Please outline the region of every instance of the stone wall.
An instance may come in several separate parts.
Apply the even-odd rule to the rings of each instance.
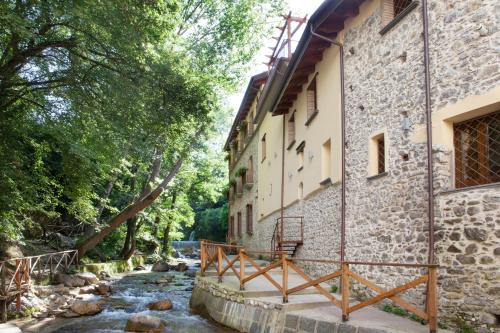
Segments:
[[[253,235],[247,234],[246,223],[246,204],[253,204],[253,222],[254,230],[256,230],[258,206],[258,199],[256,201],[258,185],[258,175],[257,173],[258,169],[257,165],[258,161],[258,131],[257,129],[249,140],[236,163],[231,171],[230,176],[234,178],[235,177],[234,173],[241,167],[247,167],[248,160],[252,155],[254,164],[253,177],[254,184],[250,187],[248,186],[244,186],[242,195],[238,196],[236,193],[234,201],[230,203],[230,208],[229,212],[230,216],[234,216],[234,239],[239,243],[251,244],[254,238]],[[237,226],[237,213],[241,211],[242,217],[242,237],[238,237]]]
[[[445,192],[439,194],[436,199],[436,203],[438,215],[436,222],[437,231],[436,256],[443,267],[440,271],[441,286],[440,295],[440,303],[441,313],[445,318],[452,319],[454,314],[482,327],[484,324],[497,325],[500,318],[500,190],[500,185],[495,187]]]
[[[428,258],[427,179],[426,143],[412,140],[412,132],[425,125],[425,101],[421,7],[418,6],[385,35],[380,35],[381,19],[378,10],[359,26],[344,33],[347,138],[346,169],[347,182],[346,237],[346,259],[382,262],[426,263]],[[435,255],[439,265],[439,316],[454,326],[460,320],[482,332],[492,331],[499,332],[500,312],[499,306],[500,292],[500,207],[499,186],[465,189],[452,192],[452,152],[436,145],[433,152],[435,177],[436,237]],[[500,80],[499,61],[498,2],[493,0],[450,1],[432,0],[429,4],[430,22],[432,109],[437,111],[468,96],[485,93],[497,86]],[[304,244],[297,253],[297,257],[338,259],[340,235],[340,185],[332,185],[286,208],[286,215],[304,215]],[[357,266],[352,269],[381,286],[389,288],[409,281],[426,270]],[[385,129],[389,156],[385,174],[372,178],[367,177],[368,154],[367,149],[370,135]],[[242,241],[247,246],[267,249],[278,212],[256,223],[253,241]],[[403,294],[423,309],[425,286]],[[315,275],[325,274],[336,267],[306,265],[306,270]],[[363,298],[369,291],[354,285],[355,292]],[[410,129],[404,129],[403,123],[410,123]]]

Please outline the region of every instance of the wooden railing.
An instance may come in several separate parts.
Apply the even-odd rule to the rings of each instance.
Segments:
[[[21,295],[28,290],[31,280],[40,281],[45,277],[51,278],[57,272],[62,269],[66,270],[72,265],[78,265],[78,250],[57,252],[43,255],[12,259],[0,262],[0,322],[5,322],[7,319],[7,306],[15,299],[17,311],[20,311],[21,305]]]
[[[437,273],[438,265],[418,264],[386,263],[363,262],[357,261],[341,261],[299,258],[289,258],[286,253],[278,252],[279,258],[262,268],[249,254],[274,254],[270,251],[258,251],[250,250],[246,251],[243,247],[218,243],[213,243],[209,241],[201,241],[201,273],[203,276],[209,267],[213,266],[218,277],[218,281],[222,282],[224,274],[233,273],[239,280],[240,291],[244,289],[246,283],[260,276],[264,277],[281,293],[284,303],[288,302],[288,296],[308,288],[313,287],[342,311],[342,319],[345,321],[349,320],[349,314],[365,307],[387,299],[409,312],[414,314],[427,322],[430,332],[437,332]],[[373,283],[352,270],[353,266],[372,266],[418,268],[423,268],[427,270],[426,274],[419,276],[409,282],[388,290]],[[423,284],[427,284],[426,295],[427,302],[425,310],[419,309],[397,295]],[[296,264],[300,262],[335,265],[340,268],[326,275],[315,278],[310,277]],[[351,281],[356,282],[374,291],[376,295],[366,300],[350,305],[350,287]],[[320,284],[338,278],[341,292],[339,296],[333,295]],[[290,269],[298,274],[306,282],[293,287],[289,288],[289,273]],[[281,279],[276,280],[268,272],[277,268],[281,269]],[[246,261],[257,270],[251,274],[246,274],[245,269]],[[226,254],[231,250],[237,254],[232,259]],[[235,262],[239,262],[239,270],[235,266]]]

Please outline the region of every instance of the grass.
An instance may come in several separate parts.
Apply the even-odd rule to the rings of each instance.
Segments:
[[[476,333],[476,330],[468,324],[463,319],[459,318],[457,321],[457,324],[458,328],[457,333]]]
[[[399,316],[406,317],[408,316],[408,312],[405,310],[401,308],[390,304],[386,304],[383,308],[383,311],[394,314]]]

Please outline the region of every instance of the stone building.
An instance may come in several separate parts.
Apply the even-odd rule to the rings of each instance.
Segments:
[[[342,214],[342,176],[345,175],[345,259],[379,262],[427,263],[430,250],[439,265],[439,308],[441,320],[455,326],[468,325],[479,331],[500,331],[500,62],[499,3],[494,0],[428,0],[429,106],[432,113],[433,219],[435,245],[429,248],[429,195],[427,142],[425,42],[422,1],[408,0],[326,0],[310,18],[293,55],[275,58],[269,71],[252,78],[226,144],[232,188],[230,195],[230,240],[250,248],[269,249],[278,219],[283,214],[287,232],[297,233],[297,221],[302,221],[303,236],[293,249],[294,257],[340,259],[340,237]],[[409,280],[419,270],[413,269],[362,266],[355,269],[366,278],[387,287]],[[424,304],[423,287],[404,294],[417,305]],[[309,264],[304,267],[312,274],[323,274],[334,269],[326,265]],[[342,167],[342,121],[345,121],[345,171]],[[354,286],[356,292],[362,297],[366,290]],[[343,46],[344,53],[341,59],[339,43]],[[251,186],[246,178],[251,170]]]

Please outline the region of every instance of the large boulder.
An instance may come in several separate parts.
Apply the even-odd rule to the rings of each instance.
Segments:
[[[159,311],[163,311],[172,309],[172,305],[173,307],[171,300],[167,299],[163,300],[161,300],[154,302],[151,303],[147,306],[149,310]]]
[[[105,296],[111,293],[112,289],[110,285],[105,283],[100,283],[96,288],[97,294],[102,295],[100,296]]]
[[[79,300],[74,302],[71,306],[71,311],[77,314],[82,316],[93,315],[100,313],[103,309],[102,304],[103,306],[103,301],[79,301]]]
[[[166,262],[161,261],[156,263],[155,263],[152,268],[152,271],[157,272],[165,272],[170,270],[170,267],[168,263]]]
[[[59,273],[55,275],[55,282],[61,284],[62,284],[67,287],[81,287],[85,286],[86,282],[82,279],[75,275],[71,275],[60,273]]]
[[[179,262],[176,267],[175,270],[179,272],[185,272],[188,268],[186,263],[184,262]]]
[[[155,317],[146,315],[136,314],[131,316],[128,320],[126,324],[125,331],[130,332],[150,332],[157,333],[162,332],[165,328],[167,323],[165,320]]]
[[[90,272],[81,272],[83,273],[79,273],[75,274],[75,276],[85,281],[86,285],[92,285],[100,283],[98,277],[94,274]]]

